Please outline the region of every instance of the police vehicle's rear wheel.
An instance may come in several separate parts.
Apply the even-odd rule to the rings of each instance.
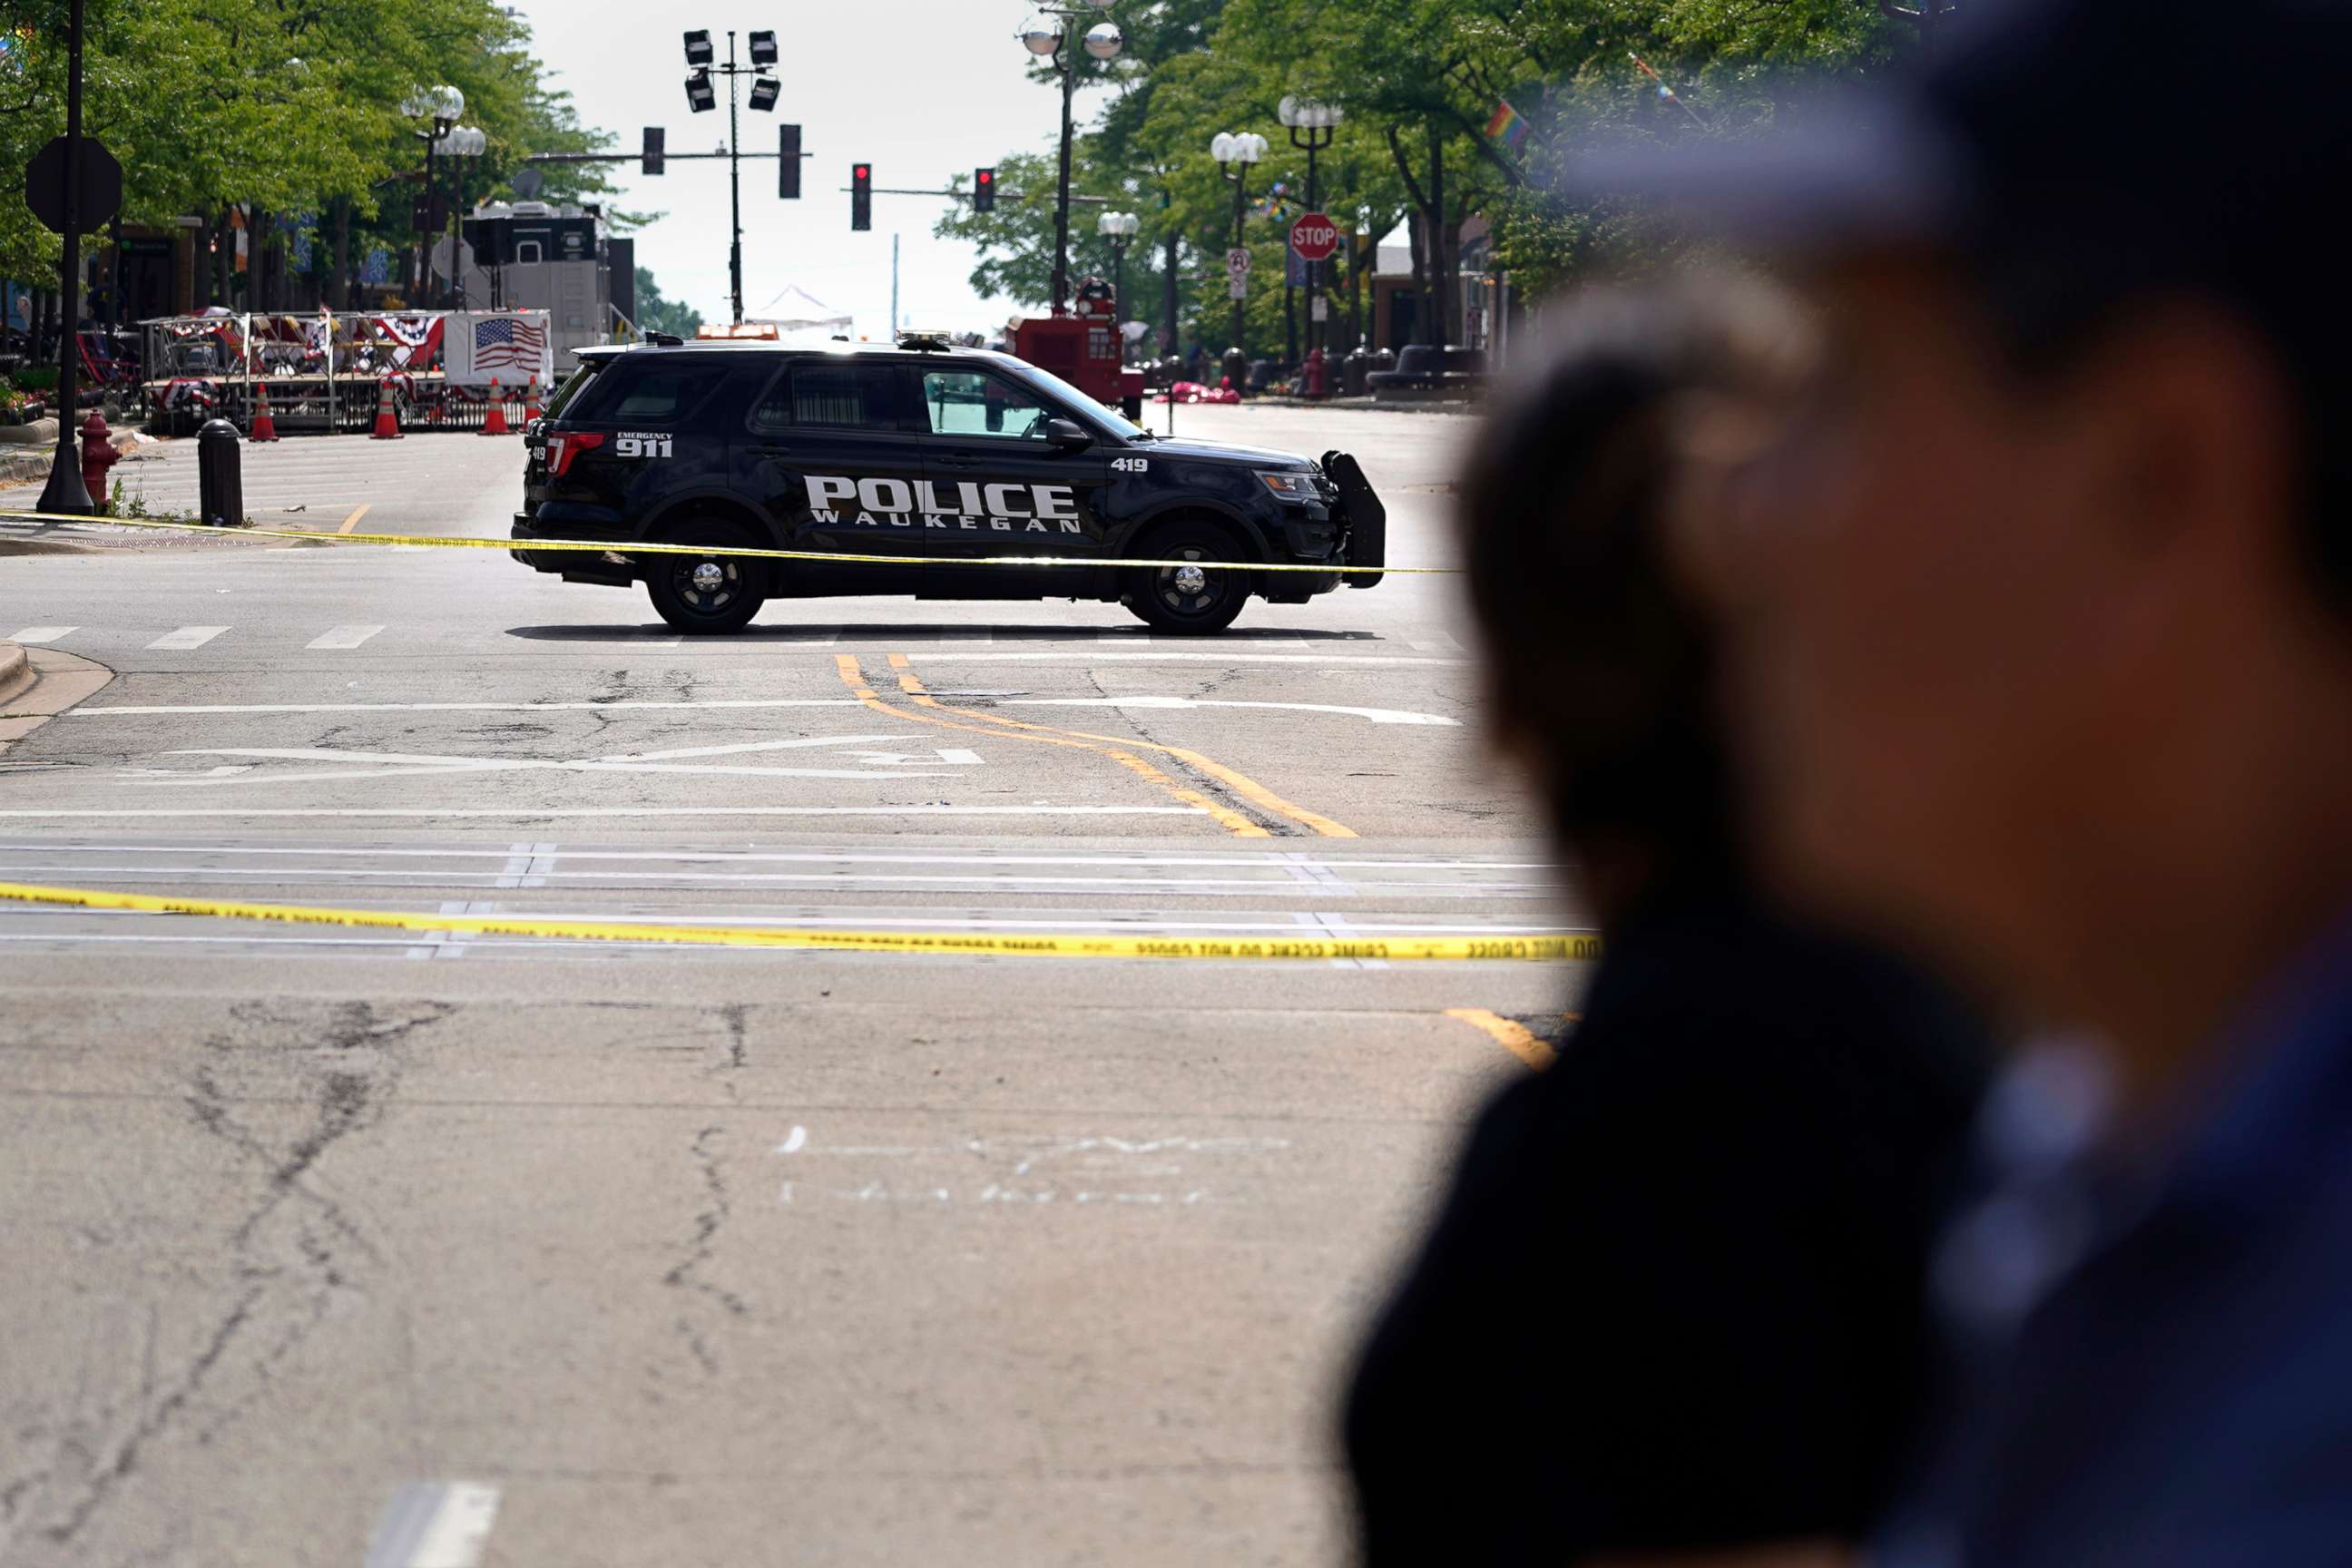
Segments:
[[[1210,566],[1171,565],[1133,570],[1124,600],[1129,609],[1155,629],[1176,635],[1207,635],[1223,630],[1238,616],[1249,595],[1248,574]],[[1138,553],[1154,560],[1202,563],[1232,560],[1235,547],[1221,531],[1206,525],[1181,523],[1146,540]]]
[[[764,602],[761,562],[719,554],[661,553],[648,557],[646,584],[654,607],[668,625],[687,634],[722,634],[739,631],[755,616]],[[752,542],[742,531],[719,522],[696,522],[679,529],[664,542],[713,546],[743,546]]]

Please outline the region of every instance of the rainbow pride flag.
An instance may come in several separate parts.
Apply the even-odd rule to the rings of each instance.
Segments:
[[[1507,100],[1498,100],[1498,106],[1486,127],[1486,135],[1500,142],[1506,148],[1517,148],[1529,133],[1528,124]]]

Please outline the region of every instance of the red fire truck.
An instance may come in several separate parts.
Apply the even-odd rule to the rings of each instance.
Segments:
[[[1016,328],[1012,347],[1016,357],[1062,378],[1105,405],[1118,408],[1130,419],[1140,420],[1145,380],[1142,370],[1125,366],[1113,289],[1102,279],[1089,278],[1079,282],[1068,313],[1024,320]]]

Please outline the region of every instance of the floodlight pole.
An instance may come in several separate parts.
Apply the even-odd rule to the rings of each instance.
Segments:
[[[740,325],[744,319],[740,184],[740,138],[737,104],[738,99],[735,30],[730,28],[727,75],[730,91],[730,134],[729,141],[731,219],[730,275],[733,321]]]

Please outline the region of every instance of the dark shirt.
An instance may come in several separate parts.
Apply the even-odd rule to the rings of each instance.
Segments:
[[[1874,1558],[1887,1568],[2304,1568],[2352,1562],[2352,918],[2347,919],[2276,978],[2219,1045],[2223,1074],[2187,1098],[2175,1122],[2188,1130],[2160,1152],[2103,1134],[2095,1081],[2053,1055],[2028,1062],[1990,1100],[1980,1144],[1990,1191],[1963,1212],[1936,1259],[1934,1299],[1948,1353],[1952,1410],[1917,1487],[1892,1518]]]
[[[1344,1431],[1368,1563],[1565,1563],[1593,1552],[1684,1550],[1826,1536],[1860,1540],[1902,1459],[1927,1360],[1919,1286],[1946,1179],[1957,1175],[1984,1061],[1981,1036],[1949,1000],[1885,957],[1790,931],[1730,899],[1685,900],[1612,939],[1559,1062],[1506,1089],[1478,1120],[1435,1227],[1373,1333],[1349,1397]]]

